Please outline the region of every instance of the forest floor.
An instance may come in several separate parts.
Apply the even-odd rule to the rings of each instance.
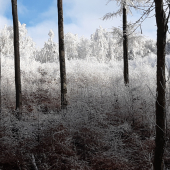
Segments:
[[[60,111],[60,91],[59,70],[54,63],[41,65],[36,63],[31,62],[31,64],[38,68],[27,67],[22,64],[23,68],[22,72],[22,94],[23,104],[22,119],[18,121],[14,112],[15,106],[15,91],[13,67],[2,67],[1,88],[1,106],[2,106],[0,118],[0,170],[152,170],[152,165],[155,143],[155,101],[156,91],[155,68],[146,65],[134,66],[138,68],[130,68],[130,82],[129,86],[125,86],[123,81],[122,68],[121,63],[102,64],[90,63],[83,61],[69,61],[68,65],[67,84],[68,90],[67,95],[69,103],[66,109]],[[167,82],[167,91],[166,95],[167,111],[167,134],[164,161],[166,166],[166,170],[170,170],[170,93],[170,83]],[[13,65],[13,60],[10,64]]]
[[[138,108],[130,108],[130,110],[126,107],[121,107],[121,101],[117,99],[110,108],[110,112],[106,112],[104,107],[99,101],[100,109],[88,103],[86,104],[81,101],[73,102],[69,104],[67,109],[63,110],[49,110],[51,99],[49,96],[39,107],[38,111],[34,112],[33,107],[33,103],[29,105],[25,105],[25,110],[20,121],[16,120],[14,113],[11,108],[6,109],[2,109],[0,133],[0,170],[148,170],[152,169],[152,165],[154,150],[154,144],[155,134],[154,123],[150,123],[151,119],[154,120],[151,115],[154,115],[154,112],[147,115],[147,110],[145,110],[149,104],[144,102],[140,104],[140,110],[135,110]],[[164,158],[166,167],[166,170],[170,169],[170,144],[169,140],[170,136],[170,127],[167,130],[167,141]],[[24,101],[24,104],[31,103],[31,100],[29,101],[23,97]],[[46,96],[41,94],[41,99]],[[34,100],[37,98],[34,95]]]

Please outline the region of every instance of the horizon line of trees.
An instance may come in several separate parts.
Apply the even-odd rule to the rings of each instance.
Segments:
[[[112,33],[100,27],[92,34],[90,39],[84,37],[80,37],[76,34],[69,33],[65,34],[64,38],[65,46],[65,56],[67,60],[73,59],[77,59],[96,58],[97,61],[102,62],[108,62],[111,60],[119,60],[123,59],[123,49],[121,48],[123,41],[121,37],[121,30],[117,28],[113,28]],[[44,47],[40,49],[37,49],[33,41],[27,34],[26,24],[19,24],[20,40],[20,47],[21,59],[26,59],[29,55],[29,58],[36,59],[34,60],[39,61],[42,63],[50,62],[50,63],[59,61],[58,43],[53,41],[54,35],[52,30],[49,31],[49,37],[48,41],[44,43]],[[145,38],[144,36],[137,33],[133,33],[129,38],[128,57],[129,61],[139,57],[144,57],[151,53],[156,54],[156,42],[150,39]],[[1,32],[0,39],[0,44],[2,44],[2,54],[7,57],[13,57],[13,30],[12,26],[5,26]],[[167,51],[170,55],[170,43],[167,43]]]

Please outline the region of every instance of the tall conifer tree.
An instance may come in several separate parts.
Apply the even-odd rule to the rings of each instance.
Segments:
[[[129,77],[128,60],[128,38],[127,21],[127,13],[131,12],[130,7],[131,5],[134,6],[133,4],[134,0],[109,0],[109,2],[112,1],[117,1],[117,2],[120,7],[117,12],[109,13],[106,14],[103,18],[103,20],[110,18],[114,16],[122,15],[123,17],[123,52],[124,68],[124,72],[123,70],[124,76],[124,81],[125,85],[128,85],[129,83]],[[139,3],[143,1],[141,0],[135,0],[135,3]]]

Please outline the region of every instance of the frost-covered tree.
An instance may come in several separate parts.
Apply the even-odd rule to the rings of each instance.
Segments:
[[[149,40],[145,38],[145,37],[138,33],[134,32],[128,36],[128,56],[128,60],[132,60],[137,58],[139,57],[143,57],[147,56],[151,52],[156,54],[156,48],[155,44],[156,44],[153,40]],[[113,54],[115,59],[120,60],[122,59],[123,48],[119,48],[123,46],[123,34],[121,29],[114,27],[112,29],[111,35],[112,33],[111,41],[112,39],[112,44]],[[129,31],[128,32],[129,34]]]
[[[37,50],[35,54],[35,59],[36,61],[40,61],[42,63],[47,63],[58,62],[58,55],[59,57],[58,50],[58,44],[56,44],[53,40],[54,34],[52,30],[50,30],[48,36],[49,34],[49,38],[47,42],[45,42],[44,46],[41,50]]]
[[[16,95],[16,102],[17,118],[19,119],[21,118],[22,108],[22,99],[21,88],[21,84],[20,67],[20,59],[19,42],[19,29],[18,22],[17,5],[17,0],[11,0],[12,6],[13,25],[14,35],[14,55],[15,75],[15,79]]]
[[[19,29],[19,35],[20,39],[19,40],[20,55],[21,60],[26,60],[28,58],[33,58],[36,50],[35,44],[32,39],[32,38],[28,36],[26,26],[26,24],[22,24],[21,26],[20,22],[18,23]],[[1,50],[1,54],[6,57],[14,58],[14,52],[13,43],[14,39],[13,32],[13,27],[11,26],[6,26],[1,30],[0,37],[0,42]]]
[[[147,56],[150,52],[154,52],[155,51],[150,48],[148,48],[152,46],[152,45],[153,44],[153,45],[154,47],[154,41],[150,40],[147,40],[145,37],[138,33],[133,32],[133,33],[129,35],[128,39],[129,43],[128,47],[129,49],[128,56],[129,60],[132,60],[139,56],[142,57],[143,57]],[[152,42],[152,43],[152,44],[149,44],[148,43],[148,42]],[[151,46],[147,46],[147,44],[150,45]]]
[[[78,58],[78,53],[77,49],[78,47],[79,39],[77,34],[67,33],[64,38],[65,38],[65,51],[66,57],[68,60]]]
[[[121,60],[123,59],[122,55],[123,51],[123,34],[121,29],[113,27],[111,31],[107,30],[100,27],[91,35],[91,39],[86,38],[81,36],[80,38],[76,35],[68,32],[65,36],[65,49],[66,55],[65,55],[67,59],[86,59],[90,60],[91,58],[95,58],[101,62],[103,57],[103,62],[107,62],[111,60]],[[35,47],[35,44],[31,38],[27,34],[26,24],[20,24],[19,22],[20,50],[21,60],[31,59],[32,60],[34,59],[42,63],[49,62],[49,63],[54,62],[58,62],[59,53],[58,50],[58,43],[54,42],[53,38],[54,34],[52,30],[49,31],[49,39],[45,43],[43,48],[39,49]],[[149,40],[140,34],[134,32],[128,36],[129,41],[128,48],[129,49],[128,54],[128,60],[132,60],[138,57],[143,57],[151,53],[156,54],[156,44],[153,40]],[[1,30],[0,39],[1,53],[3,57],[7,57],[14,58],[13,39],[13,26],[6,26]]]
[[[124,81],[126,86],[129,82],[129,78],[128,63],[128,36],[127,31],[128,33],[127,28],[127,13],[131,13],[132,15],[131,9],[130,11],[130,6],[134,6],[134,2],[137,3],[142,2],[142,0],[115,0],[119,6],[120,6],[120,7],[117,12],[109,13],[106,14],[103,18],[104,20],[110,18],[114,16],[121,15],[123,16],[123,50],[124,66]],[[113,1],[114,1],[114,0],[110,0],[107,2]]]
[[[95,33],[91,35],[91,39],[92,43],[91,45],[92,51],[92,56],[98,58],[96,59],[100,62],[104,62],[106,60],[108,47],[108,32],[100,26],[100,28],[96,30],[96,32]]]
[[[141,45],[143,43],[144,45],[144,52],[148,51],[153,53],[156,54],[157,52],[156,42],[155,41],[150,39],[151,40],[145,40],[145,42],[142,42]]]
[[[90,58],[91,54],[91,40],[88,39],[83,37],[80,37],[80,38],[77,49],[78,54],[78,58],[81,59],[83,59]]]
[[[14,53],[13,42],[14,41],[13,38],[13,27],[11,26],[8,27],[6,26],[1,30],[0,35],[0,39],[1,53],[2,55],[7,57],[8,56],[9,56],[13,57]]]

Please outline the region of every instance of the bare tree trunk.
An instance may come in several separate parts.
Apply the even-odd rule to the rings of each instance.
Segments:
[[[11,0],[12,6],[13,23],[14,39],[14,54],[15,58],[14,56],[15,73],[15,80],[16,96],[16,106],[17,116],[20,120],[21,116],[22,110],[21,112],[22,106],[22,102],[21,85],[20,68],[20,61],[19,44],[19,29],[18,22],[17,5],[17,0]]]
[[[67,95],[66,97],[67,92],[66,75],[65,57],[64,42],[64,37],[63,20],[63,5],[62,0],[58,0],[58,28],[59,44],[59,53],[60,69],[60,73],[61,89],[61,108],[65,108],[67,105]]]
[[[156,19],[157,27],[157,88],[156,92],[157,96],[156,107],[156,128],[155,151],[154,160],[153,167],[154,165],[154,170],[163,170],[164,168],[164,163],[163,159],[165,144],[165,135],[166,137],[165,130],[165,126],[166,106],[166,100],[165,96],[166,92],[165,67],[165,53],[166,39],[167,25],[166,20],[166,16],[163,7],[163,0],[154,0],[155,2]]]
[[[128,45],[127,30],[127,21],[126,6],[126,0],[125,0],[123,4],[123,50],[124,66],[124,81],[126,86],[129,82],[129,78],[128,67]]]
[[[1,113],[1,48],[3,47],[0,47],[0,115]]]

